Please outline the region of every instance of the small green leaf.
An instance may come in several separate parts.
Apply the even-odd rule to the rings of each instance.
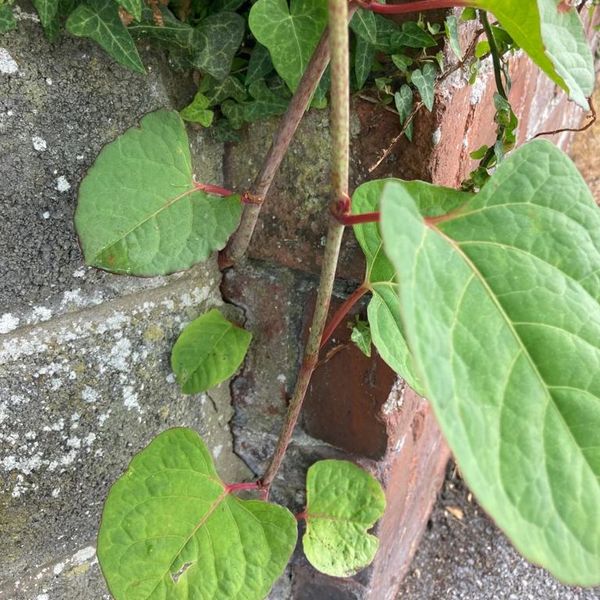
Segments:
[[[392,46],[396,49],[401,49],[407,47],[420,49],[438,46],[435,39],[431,34],[424,30],[415,22],[403,22],[401,31],[399,31],[392,35],[391,40]]]
[[[235,76],[229,76],[220,82],[209,76],[202,79],[199,88],[199,92],[203,93],[209,100],[209,106],[215,106],[221,103],[226,99],[231,98],[240,102],[244,101],[248,95],[245,87]]]
[[[252,338],[251,333],[225,319],[219,310],[213,309],[196,319],[185,328],[177,340],[172,350],[171,365],[182,391],[189,394],[203,392],[222,382],[234,374],[243,361]]]
[[[252,51],[246,74],[245,84],[248,86],[254,82],[264,78],[272,72],[274,67],[273,66],[268,49],[258,42]]]
[[[296,544],[297,526],[294,516],[284,507],[255,500],[240,500],[228,491],[216,472],[210,453],[197,433],[189,429],[170,429],[159,435],[133,459],[126,472],[111,488],[104,506],[97,547],[98,558],[110,592],[115,600],[143,600],[153,598],[188,600],[262,600],[283,571]]]
[[[191,158],[185,125],[177,112],[160,110],[143,117],[139,127],[134,127],[105,147],[81,184],[75,222],[87,264],[114,272],[148,276],[170,273],[188,268],[223,247],[240,220],[241,206],[238,196],[218,197],[196,190],[193,180]]]
[[[205,127],[209,127],[212,124],[214,116],[214,112],[208,109],[210,101],[203,93],[198,92],[191,103],[186,107],[180,111],[181,117],[186,121],[197,123]]]
[[[0,5],[0,33],[5,33],[12,30],[16,27],[17,23],[14,15],[12,7],[10,4],[5,3]]]
[[[214,77],[218,80],[223,80],[229,75],[233,59],[242,42],[245,29],[245,21],[241,15],[230,12],[221,12],[207,17],[196,27],[197,49],[192,62],[197,69]]]
[[[76,8],[67,21],[66,26],[69,32],[76,36],[91,38],[95,41],[119,63],[137,72],[146,73],[131,35],[121,21],[119,17],[117,4],[111,0],[87,0]]]
[[[133,23],[126,28],[135,38],[148,37],[156,40],[168,48],[184,50],[186,55],[192,53],[196,50],[198,43],[196,37],[196,30],[191,26],[178,20],[167,8],[161,7],[161,12],[163,23],[159,24],[155,22],[154,15],[152,9],[144,6],[141,18],[139,23]]]
[[[374,46],[379,50],[386,51],[391,51],[393,46],[391,42],[392,36],[399,32],[399,27],[391,20],[375,13],[369,10],[358,8],[350,23],[350,27],[357,37]]]
[[[440,425],[467,482],[484,508],[524,555],[568,584],[595,585],[600,584],[600,377],[600,211],[581,176],[566,155],[549,143],[537,140],[516,150],[502,163],[480,192],[444,218],[425,223],[417,208],[415,191],[420,184],[389,183],[383,191],[381,224],[386,251],[398,271],[400,308],[412,358]],[[451,190],[429,186],[427,191],[442,200]]]
[[[584,108],[588,108],[587,97],[592,96],[595,80],[595,73],[593,57],[577,10],[573,7],[566,10],[561,10],[562,0],[473,0],[473,4],[492,12],[517,45],[525,51],[530,57],[550,78],[571,95],[574,100]]]
[[[367,472],[350,462],[337,460],[324,460],[316,463],[309,468],[307,475],[306,531],[303,537],[303,546],[306,557],[315,568],[324,573],[338,577],[349,577],[371,563],[377,550],[379,542],[377,538],[367,532],[383,514],[386,502],[384,493],[378,481]]]
[[[290,99],[279,95],[272,91],[266,84],[264,80],[259,80],[250,84],[249,92],[253,99],[251,102],[244,103],[243,110],[244,120],[250,122],[282,114],[286,111]]]
[[[355,324],[352,327],[351,340],[365,356],[370,357],[371,355],[372,338],[369,323],[365,321],[357,320]]]
[[[422,69],[416,69],[412,74],[411,80],[417,89],[426,108],[430,111],[433,109],[435,88],[437,73],[436,67],[431,63],[426,63]]]
[[[376,48],[362,38],[358,37],[356,43],[354,61],[354,67],[357,87],[360,91],[364,85],[371,71],[375,58]]]
[[[227,99],[221,105],[221,111],[228,121],[231,127],[235,130],[241,129],[245,121],[244,114],[244,106],[234,101]]]
[[[458,18],[454,15],[449,15],[445,21],[445,31],[451,48],[454,53],[459,60],[462,60],[463,54],[461,47],[458,26]]]
[[[398,112],[401,126],[405,126],[404,125],[411,114],[413,109],[413,92],[409,85],[403,84],[399,90],[394,96],[395,105]],[[405,135],[411,142],[413,137],[413,123],[411,122],[406,129]]]
[[[122,6],[125,11],[130,14],[138,21],[141,19],[143,5],[142,0],[117,0],[118,4]]]
[[[33,0],[33,4],[38,14],[41,23],[47,35],[52,39],[56,34],[58,30],[58,18],[59,0]]]
[[[286,0],[259,0],[252,6],[249,17],[249,27],[258,41],[268,48],[276,71],[284,80],[292,91],[295,90],[324,30],[327,20],[327,5],[321,0],[290,0],[290,7]]]

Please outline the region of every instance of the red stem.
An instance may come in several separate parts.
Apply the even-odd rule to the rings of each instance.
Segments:
[[[320,345],[321,349],[326,344],[341,322],[351,309],[370,289],[363,283],[360,287],[355,290],[344,302],[338,309],[325,329],[322,336]]]
[[[348,226],[367,223],[378,222],[380,219],[380,212],[368,212],[370,213],[356,214],[347,214],[335,215],[335,218],[342,224]]]
[[[295,517],[297,521],[306,520],[307,516],[306,510],[301,512],[295,515]]]
[[[239,491],[248,490],[260,490],[261,486],[259,482],[241,482],[239,483],[233,483],[225,485],[225,489],[228,494],[234,493]]]
[[[232,191],[222,187],[210,184],[206,184],[197,182],[194,182],[194,185],[197,190],[201,191],[215,195],[225,197],[230,196],[234,194]]]
[[[472,4],[466,0],[421,0],[400,4],[381,4],[375,0],[362,0],[357,3],[363,8],[381,14],[404,14],[425,11],[445,9],[470,6]]]

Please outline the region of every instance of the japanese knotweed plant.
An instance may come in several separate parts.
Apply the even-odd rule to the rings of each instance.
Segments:
[[[512,110],[497,100],[500,149],[493,149],[495,172],[472,180],[468,191],[392,179],[367,182],[348,195],[350,59],[348,21],[357,8],[343,0],[328,0],[329,27],[318,40],[326,8],[319,2],[257,0],[250,12],[250,25],[294,94],[254,185],[238,194],[194,179],[186,130],[179,113],[163,110],[151,114],[103,150],[81,185],[75,221],[87,263],[113,272],[149,276],[183,270],[221,249],[221,266],[230,266],[243,257],[274,174],[331,58],[331,214],[315,311],[304,355],[284,426],[267,471],[254,482],[224,483],[216,471],[210,453],[195,431],[173,428],[156,437],[112,487],[105,504],[98,542],[98,557],[110,590],[116,600],[177,599],[261,599],[282,573],[297,542],[297,520],[306,521],[303,543],[306,558],[323,573],[348,577],[373,561],[378,541],[369,531],[386,508],[382,487],[371,474],[346,461],[319,461],[308,470],[306,510],[294,517],[287,508],[268,502],[270,488],[289,444],[320,349],[359,297],[369,293],[368,322],[357,328],[355,337],[366,351],[371,339],[384,360],[416,390],[428,399],[465,478],[480,502],[525,556],[566,582],[588,586],[600,582],[600,213],[576,168],[560,150],[543,141],[528,142],[505,158],[504,151],[512,142]],[[483,0],[468,2],[426,0],[397,5],[362,3],[360,27],[378,36],[384,19],[369,12],[402,12],[467,5],[492,12],[506,32],[559,85],[585,108],[593,86],[593,63],[576,10],[560,0]],[[172,368],[184,393],[200,393],[236,373],[253,336],[214,309],[192,322],[180,335],[172,351]],[[367,259],[364,282],[325,326],[344,226],[351,224]],[[507,102],[498,50],[498,29],[480,12],[495,69],[499,97]],[[290,49],[289,41],[296,28],[317,40],[308,48]],[[417,88],[427,76],[424,63],[413,81]],[[240,491],[259,496],[254,500],[237,497]]]

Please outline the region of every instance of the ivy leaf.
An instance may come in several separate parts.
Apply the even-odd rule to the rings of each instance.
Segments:
[[[327,20],[327,5],[321,0],[290,0],[289,8],[286,0],[258,0],[251,8],[249,16],[249,26],[253,34],[259,42],[268,48],[276,71],[284,80],[292,91],[295,90],[324,30]]]
[[[87,264],[114,272],[148,276],[170,273],[188,268],[195,263],[206,259],[214,251],[222,248],[238,224],[241,208],[239,196],[217,197],[195,189],[188,140],[184,124],[177,112],[161,110],[145,116],[138,127],[132,128],[103,149],[81,184],[75,222]]]
[[[184,50],[188,53],[193,53],[197,46],[196,33],[195,29],[187,23],[183,23],[178,19],[165,7],[161,5],[162,25],[155,22],[153,11],[148,7],[144,7],[142,13],[141,18],[139,23],[133,23],[126,28],[135,38],[145,37],[149,37],[172,49],[179,49]]]
[[[386,502],[384,493],[378,481],[367,472],[350,462],[337,460],[324,460],[316,463],[309,468],[307,475],[306,531],[303,537],[303,546],[306,557],[315,568],[324,573],[338,577],[347,577],[354,574],[372,562],[378,547],[378,539],[367,532],[383,514]]]
[[[153,598],[176,598],[182,600],[227,600],[234,598],[249,600],[262,600],[268,593],[273,583],[282,573],[293,551],[297,537],[297,526],[294,516],[284,507],[255,500],[241,500],[230,493],[217,474],[210,453],[197,433],[189,429],[171,429],[160,434],[132,460],[126,472],[111,488],[104,507],[98,539],[98,558],[110,591],[115,600],[127,600]]]
[[[76,36],[83,37],[89,37],[95,41],[119,63],[137,72],[146,73],[133,40],[130,34],[119,18],[117,4],[111,0],[87,0],[76,8],[67,21],[66,27],[69,32]]]
[[[352,328],[351,340],[365,356],[370,357],[371,353],[372,338],[369,323],[365,321],[357,320],[357,321]]]
[[[223,12],[210,15],[202,21],[196,28],[198,50],[193,59],[193,65],[198,69],[214,77],[218,80],[223,80],[229,75],[233,59],[242,42],[245,30],[245,21],[241,15],[231,12]]]
[[[58,18],[59,0],[33,0],[33,4],[37,12],[44,30],[50,39],[53,39],[58,31]]]
[[[449,41],[450,46],[456,57],[461,61],[463,57],[463,53],[461,47],[458,26],[458,18],[454,15],[449,15],[445,21],[445,29],[446,35]]]
[[[435,84],[437,75],[437,71],[435,67],[432,63],[427,63],[420,69],[416,69],[412,74],[411,81],[417,89],[426,108],[432,112],[434,101]]]
[[[353,226],[354,233],[365,255],[367,265],[365,279],[372,291],[372,298],[368,306],[367,312],[373,342],[383,360],[411,386],[419,394],[423,395],[423,389],[416,372],[405,337],[398,296],[398,282],[395,269],[383,251],[383,244],[378,223],[367,223]],[[471,198],[470,194],[451,189],[443,198],[437,192],[436,187],[419,182],[404,182],[413,194],[423,216],[435,217],[441,215],[463,204]],[[399,181],[394,179],[370,181],[358,187],[352,197],[352,213],[359,214],[378,211],[381,197],[387,183]]]
[[[183,109],[180,112],[181,117],[186,121],[197,123],[205,127],[209,127],[212,124],[214,116],[214,112],[208,108],[210,105],[210,99],[198,91],[191,103]]]
[[[136,21],[140,20],[142,16],[142,11],[143,5],[142,0],[117,0],[118,4],[122,6],[125,11],[133,16]]]
[[[589,106],[586,98],[592,95],[595,81],[594,60],[580,18],[574,7],[564,11],[558,7],[563,3],[558,0],[540,0],[523,2],[523,0],[474,0],[473,4],[483,9],[491,11],[513,39],[548,76],[563,89],[581,106],[587,110]]]
[[[3,3],[5,4],[0,4],[0,33],[5,33],[12,30],[16,28],[17,23],[13,11],[12,6],[9,4]]]
[[[240,102],[246,99],[247,93],[245,86],[235,77],[230,76],[219,82],[210,76],[202,79],[199,88],[199,92],[203,93],[208,98],[210,102],[209,106],[215,106],[230,98],[234,99]]]
[[[279,95],[272,91],[266,84],[265,80],[260,80],[251,84],[249,88],[249,92],[254,101],[243,104],[243,113],[245,121],[250,122],[266,118],[284,113],[289,103],[289,99]]]
[[[357,37],[355,50],[354,65],[357,89],[362,89],[372,69],[376,53],[376,48],[361,37]]]
[[[386,252],[399,272],[401,313],[413,360],[440,425],[465,478],[482,505],[528,560],[541,565],[565,583],[584,585],[600,584],[600,521],[597,516],[600,499],[600,343],[600,213],[582,177],[566,155],[548,142],[536,141],[521,147],[502,163],[482,191],[457,210],[436,220],[424,222],[415,203],[415,186],[393,181],[384,188],[382,203],[382,228]],[[449,190],[429,187],[429,191],[442,199]]]
[[[391,20],[369,10],[358,8],[350,23],[350,27],[357,37],[377,48],[378,50],[387,51],[391,51],[393,47],[391,40],[393,35],[399,32],[399,27]]]
[[[428,32],[424,30],[415,22],[410,21],[402,24],[402,29],[391,36],[391,44],[395,50],[408,47],[420,49],[438,46],[434,37]]]
[[[252,338],[251,333],[225,319],[219,310],[212,309],[189,324],[180,335],[172,349],[171,364],[182,391],[188,394],[201,393],[224,381],[236,372],[243,361]]]
[[[246,86],[248,86],[254,82],[264,78],[273,71],[273,66],[268,49],[258,42],[252,51],[248,65],[245,82]]]
[[[398,91],[394,94],[394,98],[396,109],[398,112],[401,126],[405,126],[404,125],[411,114],[413,109],[413,92],[409,85],[403,84]],[[409,141],[412,141],[413,136],[414,125],[412,121],[406,128],[405,134]]]

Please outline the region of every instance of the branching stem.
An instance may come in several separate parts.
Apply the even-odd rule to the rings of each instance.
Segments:
[[[349,81],[348,10],[347,0],[328,0],[331,62],[331,113],[330,122],[332,142],[331,181],[331,206],[335,208],[340,198],[348,197],[349,151]],[[292,437],[312,374],[317,364],[321,341],[327,318],[344,228],[331,214],[329,221],[328,231],[315,309],[301,366],[295,388],[273,458],[262,480],[263,487],[269,489],[280,467]]]
[[[333,316],[323,333],[320,345],[321,349],[325,345],[340,324],[343,319],[365,294],[371,290],[366,283],[363,283],[346,299]]]

